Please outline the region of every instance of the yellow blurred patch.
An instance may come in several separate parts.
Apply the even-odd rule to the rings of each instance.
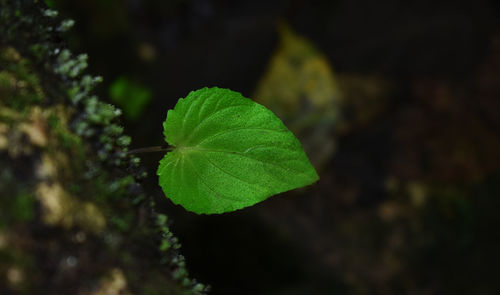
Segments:
[[[333,154],[334,148],[333,130],[339,115],[338,103],[340,99],[340,93],[335,76],[327,59],[322,53],[318,51],[312,43],[305,38],[296,34],[285,24],[280,24],[278,29],[280,36],[280,43],[269,63],[267,70],[259,82],[254,95],[255,100],[269,108],[278,115],[301,141],[311,161],[316,167],[320,166]]]

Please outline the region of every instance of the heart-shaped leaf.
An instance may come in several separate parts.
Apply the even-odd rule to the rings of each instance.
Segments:
[[[175,147],[160,162],[157,172],[159,176],[159,183],[165,193],[174,203],[182,205],[185,209],[200,214],[223,213],[250,206],[273,195],[310,184],[318,180],[318,175],[310,163],[299,141],[271,111],[234,91],[213,87],[190,92],[186,98],[180,99],[173,110],[169,110],[164,125],[164,133],[167,143]]]

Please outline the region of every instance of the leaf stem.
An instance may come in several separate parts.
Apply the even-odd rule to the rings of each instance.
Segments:
[[[168,151],[172,151],[174,147],[170,145],[163,145],[161,146],[156,146],[133,149],[127,152],[127,154],[145,153],[154,152]]]

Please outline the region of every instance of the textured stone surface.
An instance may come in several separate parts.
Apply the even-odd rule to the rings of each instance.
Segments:
[[[179,253],[179,243],[168,228],[166,215],[156,214],[154,203],[139,183],[146,173],[139,166],[139,159],[126,154],[130,139],[119,124],[120,110],[99,100],[92,92],[94,87],[102,78],[83,74],[87,64],[87,55],[75,55],[65,48],[60,33],[70,28],[73,21],[59,19],[56,12],[35,1],[1,1],[0,16],[0,294],[37,294],[43,290],[44,294],[204,294],[208,288],[188,277],[183,257]]]

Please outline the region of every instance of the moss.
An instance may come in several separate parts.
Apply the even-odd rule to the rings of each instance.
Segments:
[[[56,225],[68,228],[77,226],[88,232],[97,233],[103,231],[106,226],[106,220],[100,209],[94,204],[90,202],[80,201],[73,196],[58,183],[50,184],[43,182],[36,187],[36,195],[42,206],[42,221],[48,225],[52,226]]]
[[[33,196],[29,190],[15,183],[15,177],[10,169],[4,169],[0,172],[0,184],[4,184],[0,188],[0,193],[3,197],[0,200],[0,208],[2,208],[2,212],[0,212],[0,229],[13,224],[32,221],[34,214],[34,206],[35,204]]]
[[[120,126],[116,124],[110,124],[106,126],[104,130],[105,133],[110,136],[117,136],[122,134],[123,132],[123,127]]]
[[[128,290],[127,281],[124,272],[120,268],[114,268],[109,270],[100,278],[99,282],[92,292],[88,294],[95,295],[118,294],[126,295],[133,294]]]
[[[10,215],[15,217],[17,222],[27,222],[33,219],[34,215],[34,203],[35,205],[34,196],[29,192],[24,192],[22,191],[16,195],[18,196],[14,196],[12,206],[9,208],[11,213]]]
[[[34,257],[28,253],[25,253],[16,248],[11,245],[16,239],[12,237],[4,237],[6,246],[0,248],[0,283],[4,280],[4,284],[8,286],[12,289],[23,294],[29,294],[32,288],[32,284],[29,278],[28,274],[33,271],[33,265],[35,264]]]
[[[88,57],[86,54],[81,54],[72,59],[70,50],[64,49],[58,56],[58,65],[55,69],[55,72],[64,75],[74,78],[83,72],[82,71],[86,69],[88,65],[87,61]]]
[[[121,111],[112,105],[104,103],[98,101],[97,97],[94,96],[85,101],[85,110],[89,121],[94,124],[99,125],[109,125],[113,119],[121,114]]]
[[[0,48],[0,77],[0,97],[10,97],[6,100],[4,102],[7,106],[16,110],[24,110],[29,105],[36,103],[40,103],[43,99],[44,95],[37,76],[33,72],[30,62],[26,59],[21,57],[19,53],[12,47]]]
[[[146,295],[148,287],[154,294],[202,294],[208,291],[206,287],[189,278],[183,257],[179,255],[180,243],[169,229],[166,216],[157,214],[149,196],[138,182],[145,173],[139,166],[139,158],[127,155],[126,150],[131,141],[119,123],[120,110],[99,100],[92,91],[103,78],[83,74],[87,66],[87,54],[75,55],[61,45],[59,33],[71,27],[72,21],[59,21],[56,11],[47,9],[41,1],[15,0],[0,0],[0,96],[9,95],[15,99],[0,102],[0,195],[13,197],[0,199],[0,207],[9,209],[0,211],[0,270],[0,277],[4,278],[10,268],[14,278],[16,274],[29,279],[17,287],[0,279],[0,289],[23,294],[31,294],[41,289],[50,294],[91,293],[88,286],[95,286],[93,295],[112,290]],[[29,262],[23,263],[14,257],[25,257]],[[10,239],[14,232],[19,239]],[[68,264],[68,257],[72,257],[72,263]]]
[[[118,138],[117,143],[120,146],[124,147],[129,146],[131,142],[131,138],[128,136],[122,136]]]
[[[51,130],[54,135],[53,140],[57,140],[60,144],[63,149],[67,151],[72,151],[73,156],[79,159],[83,159],[84,155],[83,144],[81,139],[78,135],[73,132],[68,128],[69,122],[68,112],[72,112],[66,108],[62,106],[56,106],[50,110],[46,116],[47,125]]]
[[[133,220],[134,216],[129,213],[125,213],[120,216],[113,216],[111,219],[112,224],[117,227],[119,231],[124,232],[128,232],[130,229],[133,222]]]

